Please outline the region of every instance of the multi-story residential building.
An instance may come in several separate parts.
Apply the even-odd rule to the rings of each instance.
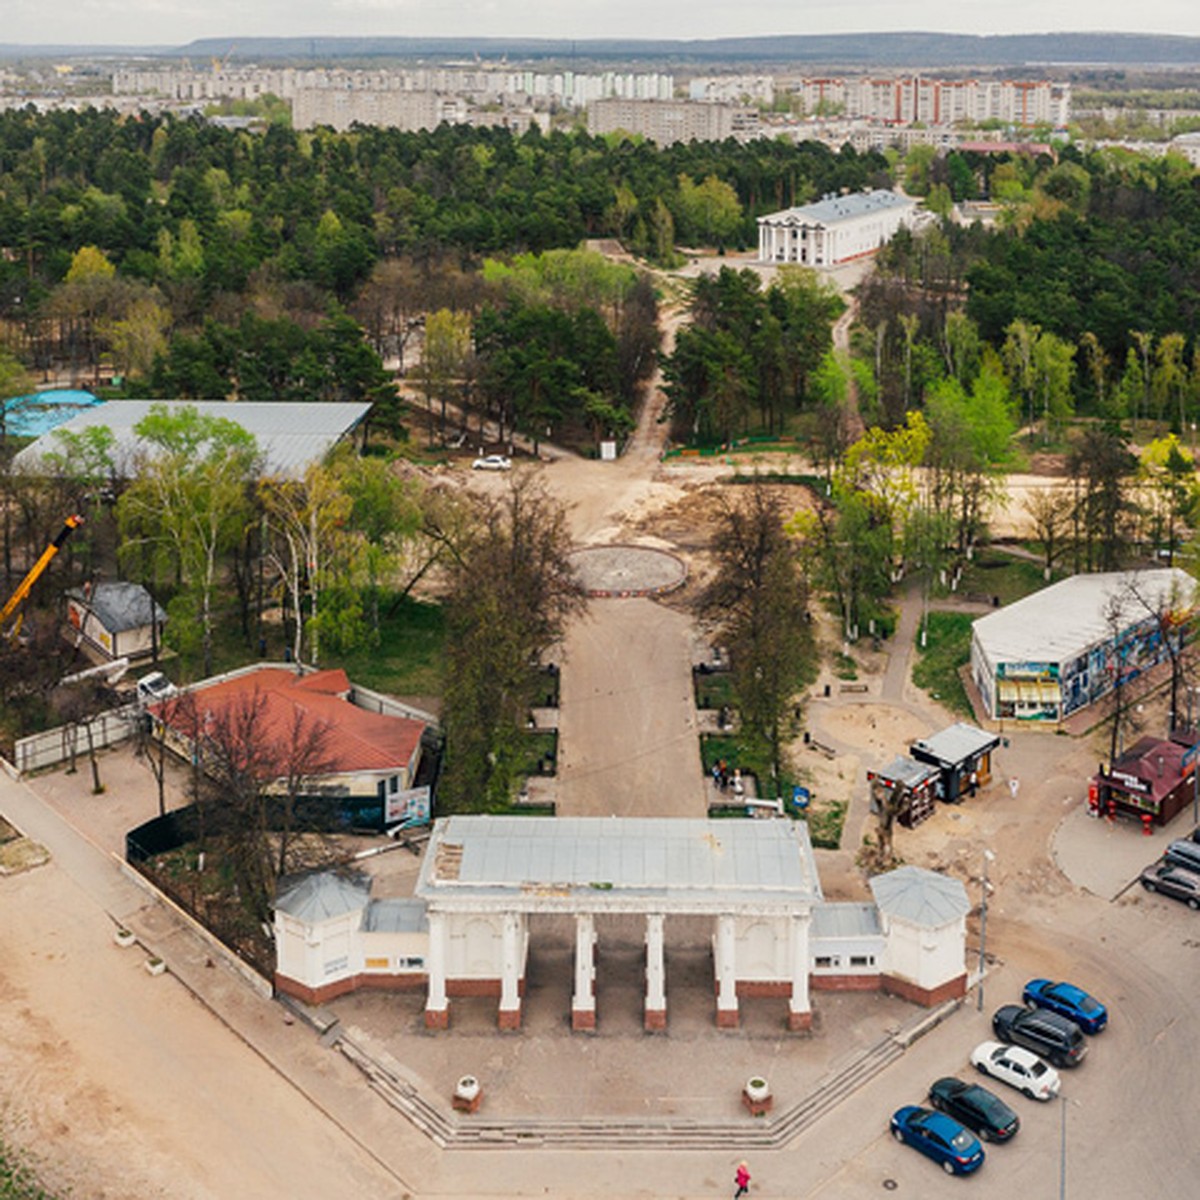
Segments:
[[[722,75],[718,76],[699,76],[690,80],[688,86],[688,99],[695,101],[774,104],[776,92],[776,81],[772,75]]]
[[[977,123],[992,120],[1015,125],[1049,124],[1061,128],[1070,120],[1070,84],[1050,81],[982,80],[941,80],[918,76],[886,78],[856,77],[818,77],[797,79],[790,83],[807,113],[906,124],[949,125],[961,122]]]
[[[115,71],[112,78],[113,95],[156,96],[174,100],[205,101],[225,98],[253,100],[269,93],[293,102],[301,92],[326,90],[388,93],[397,91],[459,97],[478,105],[506,103],[518,106],[581,108],[594,100],[608,97],[667,100],[674,95],[674,76],[659,72],[622,72],[578,73],[573,71],[543,72],[517,68],[476,66],[446,66],[367,71],[326,68],[303,69],[288,68],[230,67],[215,63],[213,69],[130,67]]]
[[[623,131],[644,137],[660,145],[691,141],[720,141],[730,137],[747,141],[761,134],[758,111],[729,104],[700,102],[603,99],[588,105],[588,131],[595,135]]]

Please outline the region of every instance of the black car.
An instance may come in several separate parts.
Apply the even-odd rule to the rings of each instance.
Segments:
[[[1192,910],[1200,910],[1200,874],[1176,865],[1164,858],[1144,870],[1141,875],[1141,882],[1144,889],[1150,892],[1159,892],[1187,903]]]
[[[1056,1066],[1067,1067],[1079,1065],[1086,1053],[1086,1040],[1078,1025],[1066,1018],[1044,1009],[1029,1009],[1019,1005],[1008,1005],[998,1009],[993,1018],[993,1032],[999,1040],[1017,1044],[1040,1054]]]
[[[1188,838],[1173,840],[1167,847],[1164,857],[1170,864],[1195,872],[1200,872],[1200,844]]]
[[[990,1142],[1002,1142],[1011,1139],[1019,1129],[1019,1118],[1013,1110],[989,1090],[977,1084],[964,1082],[954,1077],[943,1077],[930,1087],[929,1096],[932,1107],[949,1115]]]

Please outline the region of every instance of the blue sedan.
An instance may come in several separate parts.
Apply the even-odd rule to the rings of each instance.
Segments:
[[[891,1130],[894,1138],[900,1143],[910,1145],[940,1164],[948,1174],[968,1174],[978,1169],[984,1163],[985,1153],[978,1139],[958,1122],[945,1114],[917,1106],[905,1106],[895,1112],[891,1120]]]
[[[1032,979],[1024,986],[1023,999],[1025,1004],[1049,1010],[1072,1020],[1086,1033],[1092,1035],[1099,1033],[1107,1024],[1108,1014],[1105,1006],[1085,991],[1069,983],[1052,981],[1045,979]]]

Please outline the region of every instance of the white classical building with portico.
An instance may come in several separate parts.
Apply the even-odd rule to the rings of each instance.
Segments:
[[[672,919],[710,921],[717,1026],[736,1029],[741,999],[770,996],[786,1001],[786,1024],[791,1031],[810,1028],[812,990],[884,989],[925,1005],[965,994],[965,893],[960,881],[910,867],[877,904],[824,902],[806,823],[784,819],[566,818],[454,816],[436,821],[412,898],[370,900],[370,881],[327,872],[306,877],[281,890],[276,904],[277,990],[317,1004],[359,988],[426,989],[425,1022],[429,1029],[449,1028],[454,997],[495,996],[500,1029],[519,1030],[530,945],[543,915],[574,921],[571,1028],[582,1031],[596,1029],[597,924],[614,915],[641,918],[645,951],[644,1028],[665,1030],[668,1012],[666,954]],[[897,887],[903,899],[902,911],[890,911]]]
[[[809,267],[830,267],[874,254],[893,237],[901,227],[911,227],[917,219],[918,207],[915,200],[890,190],[880,189],[844,195],[827,196],[816,203],[790,208],[758,218],[759,247],[758,262],[773,265],[796,264]]]

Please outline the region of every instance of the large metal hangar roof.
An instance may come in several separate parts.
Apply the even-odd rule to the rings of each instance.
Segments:
[[[1139,571],[1076,575],[1047,587],[973,622],[973,633],[991,664],[1006,662],[1063,663],[1113,636],[1105,614],[1114,600],[1120,600],[1124,628],[1147,618],[1163,604],[1184,609],[1195,604],[1197,582],[1180,568],[1158,568]]]
[[[19,470],[35,471],[44,454],[58,452],[61,447],[55,435],[59,430],[79,432],[92,427],[107,426],[115,436],[114,461],[118,474],[130,476],[141,442],[134,428],[148,414],[153,404],[163,405],[171,412],[190,406],[202,414],[230,419],[254,436],[264,459],[263,474],[299,478],[310,464],[322,461],[331,448],[360,425],[370,409],[370,403],[348,402],[284,402],[113,400],[83,411],[51,433],[42,436],[15,456],[14,463]]]
[[[655,897],[682,903],[737,899],[750,903],[816,903],[822,898],[806,824],[785,819],[719,820],[672,818],[550,818],[457,815],[437,821],[415,894],[433,903],[456,893],[478,898],[489,894],[511,900],[516,895],[569,901],[568,907],[607,907],[606,900]]]

